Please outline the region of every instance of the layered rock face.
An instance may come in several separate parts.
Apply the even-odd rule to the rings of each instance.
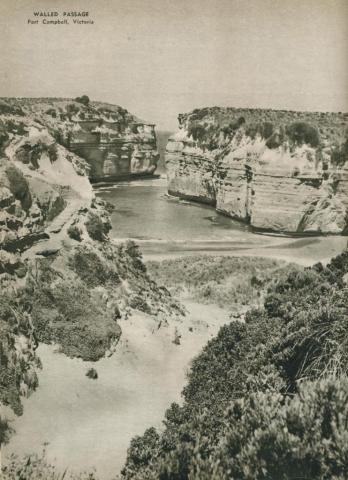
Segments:
[[[47,127],[58,142],[77,155],[86,160],[89,166],[89,174],[91,181],[111,181],[126,177],[153,174],[156,168],[159,156],[156,144],[155,126],[140,120],[121,107],[100,102],[78,101],[66,99],[4,99],[0,105],[0,110],[16,109]]]
[[[69,135],[67,147],[86,160],[90,166],[90,179],[94,182],[106,180],[110,181],[129,176],[154,174],[159,156],[156,147],[156,139],[154,125],[132,121],[123,131],[119,122],[112,120],[96,119],[94,114],[92,120],[84,120],[76,119],[76,123]]]
[[[214,205],[218,211],[249,224],[256,229],[260,230],[299,234],[348,234],[348,142],[347,138],[348,114],[296,112],[252,109],[224,109],[215,107],[194,111],[189,114],[179,116],[179,131],[169,139],[166,150],[166,164],[168,180],[168,190],[170,194]]]

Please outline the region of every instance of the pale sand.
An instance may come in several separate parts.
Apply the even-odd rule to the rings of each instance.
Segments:
[[[40,387],[29,399],[24,401],[24,415],[15,420],[14,425],[17,432],[5,452],[22,454],[39,451],[43,442],[49,442],[48,457],[62,470],[66,468],[78,470],[89,469],[96,465],[98,473],[102,479],[110,478],[118,472],[124,463],[128,446],[132,437],[143,432],[150,426],[160,426],[166,408],[174,401],[180,401],[180,393],[185,383],[185,373],[191,360],[217,332],[222,325],[230,321],[227,313],[218,307],[210,305],[206,306],[186,301],[189,312],[182,322],[176,322],[169,327],[158,327],[154,320],[144,314],[133,315],[129,320],[121,322],[123,334],[114,356],[92,363],[70,358],[55,352],[54,347],[43,345],[37,350],[44,367],[39,377]],[[96,368],[99,376],[98,380],[90,380],[84,375],[90,366]],[[173,344],[175,327],[182,336],[180,345]],[[188,331],[191,326],[194,332]]]
[[[341,236],[313,237],[297,238],[263,235],[256,235],[255,242],[248,241],[242,242],[215,241],[199,242],[138,242],[145,261],[155,260],[160,261],[165,259],[176,258],[189,255],[213,255],[240,256],[252,256],[272,258],[297,263],[304,266],[310,266],[319,261],[325,264],[333,257],[341,253],[347,246],[348,238]]]

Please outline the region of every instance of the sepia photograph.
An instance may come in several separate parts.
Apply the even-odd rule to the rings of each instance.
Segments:
[[[348,0],[0,0],[0,480],[348,480]]]

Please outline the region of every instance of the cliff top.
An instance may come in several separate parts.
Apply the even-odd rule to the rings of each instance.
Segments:
[[[20,98],[8,97],[0,97],[0,114],[12,114],[24,116],[33,115],[48,115],[61,120],[69,120],[73,115],[78,115],[82,120],[86,118],[99,118],[103,120],[116,121],[125,126],[134,123],[140,123],[147,124],[148,122],[142,120],[129,112],[123,107],[105,102],[94,101],[90,101],[87,96],[82,96],[74,99],[70,98],[48,97],[33,98],[25,97]]]
[[[288,142],[290,148],[307,144],[314,148],[330,148],[338,163],[344,162],[348,153],[348,113],[338,112],[316,112],[247,108],[240,108],[209,107],[196,109],[191,112],[179,115],[179,126],[201,147],[212,150],[226,146],[236,135],[238,131],[253,139],[259,136],[266,141],[267,147],[273,149]]]
[[[179,115],[179,122],[186,121],[198,121],[213,117],[217,123],[221,125],[242,115],[245,117],[246,122],[255,121],[259,120],[289,123],[298,119],[319,124],[324,126],[326,122],[334,123],[333,127],[340,126],[343,121],[347,127],[348,116],[348,112],[318,112],[270,109],[252,108],[222,107],[214,106],[213,107],[197,108],[191,112]]]

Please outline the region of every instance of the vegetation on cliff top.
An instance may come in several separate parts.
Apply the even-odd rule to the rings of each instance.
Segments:
[[[309,479],[346,479],[348,474],[347,437],[348,413],[347,405],[348,393],[348,337],[347,333],[348,305],[346,278],[348,270],[348,252],[344,252],[324,268],[320,263],[303,271],[283,272],[269,288],[263,307],[248,312],[244,323],[235,321],[223,327],[194,360],[188,375],[188,383],[183,391],[184,402],[182,406],[174,404],[165,413],[164,430],[159,433],[154,429],[147,430],[143,437],[137,437],[131,442],[123,475],[124,479],[199,480],[205,479],[288,480],[299,477]]]
[[[211,150],[226,147],[236,135],[242,136],[244,134],[254,139],[258,135],[265,140],[267,148],[274,149],[287,143],[290,149],[306,144],[320,151],[329,148],[332,164],[341,165],[348,159],[348,113],[312,112],[301,112],[282,110],[235,108],[228,108],[212,107],[210,108],[197,109],[190,113],[179,116],[179,125],[185,127],[189,135],[201,148]]]
[[[6,115],[10,114],[24,117],[29,116],[42,122],[45,126],[49,125],[53,126],[62,122],[69,121],[74,115],[78,115],[81,120],[86,119],[91,117],[96,118],[112,119],[117,121],[122,125],[126,126],[131,123],[140,121],[136,116],[130,113],[123,107],[104,102],[91,101],[87,95],[83,95],[74,99],[70,98],[47,97],[37,98],[16,98],[6,97],[0,98],[0,114]]]

